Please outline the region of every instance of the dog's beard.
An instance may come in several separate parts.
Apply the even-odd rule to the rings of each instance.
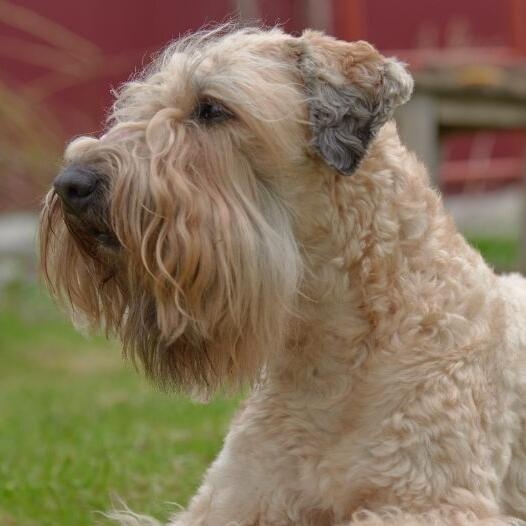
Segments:
[[[41,251],[44,276],[54,294],[68,307],[77,323],[118,335],[123,343],[125,354],[142,367],[147,375],[162,386],[209,394],[219,387],[235,387],[256,379],[269,354],[282,348],[299,282],[299,257],[285,209],[248,169],[240,176],[238,166],[234,172],[243,182],[227,177],[219,182],[194,171],[179,171],[174,163],[161,156],[147,166],[136,166],[141,162],[141,155],[132,155],[113,163],[113,180],[108,217],[102,224],[111,226],[111,236],[118,241],[118,247],[106,246],[91,230],[68,218],[57,199],[51,195],[43,212],[41,224]],[[148,181],[130,175],[149,171]],[[229,173],[216,165],[216,173]]]

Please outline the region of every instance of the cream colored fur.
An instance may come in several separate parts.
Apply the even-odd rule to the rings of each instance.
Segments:
[[[208,472],[204,484],[186,512],[173,525],[267,524],[272,525],[329,525],[346,523],[369,525],[508,524],[503,515],[526,518],[526,286],[522,276],[496,277],[480,257],[457,233],[437,194],[429,188],[425,170],[398,141],[394,124],[385,126],[353,181],[321,176],[315,191],[326,213],[303,223],[304,245],[317,248],[308,255],[313,278],[301,310],[305,316],[287,350],[277,355],[268,368],[265,381],[255,390],[233,424],[222,452]]]
[[[393,106],[406,100],[412,86],[399,64],[386,61],[368,44],[339,42],[314,32],[295,39],[276,30],[229,33],[209,42],[169,51],[152,76],[131,85],[116,110],[117,121],[106,137],[71,146],[68,155],[74,159],[106,159],[108,150],[121,161],[132,152],[171,148],[175,159],[192,158],[195,189],[213,197],[203,201],[194,193],[196,215],[218,229],[218,254],[209,254],[227,266],[237,261],[252,268],[208,270],[213,280],[227,280],[223,290],[211,280],[208,286],[218,306],[226,293],[238,328],[249,331],[231,339],[232,322],[195,296],[189,279],[198,269],[190,266],[183,277],[179,257],[169,261],[160,248],[156,259],[141,245],[140,212],[130,213],[127,199],[149,187],[120,179],[122,222],[114,208],[112,224],[123,245],[131,247],[127,272],[142,284],[156,302],[161,336],[175,341],[200,316],[192,334],[209,329],[211,335],[222,322],[237,351],[213,347],[211,352],[231,353],[229,361],[218,361],[220,372],[239,367],[240,376],[253,382],[252,392],[235,418],[221,451],[187,510],[173,517],[170,526],[424,526],[505,525],[526,520],[526,282],[518,275],[497,277],[457,231],[437,192],[431,189],[425,169],[400,142],[394,122],[381,123],[353,175],[342,176],[312,149],[304,72],[296,63],[306,52],[319,76],[336,86],[349,82],[380,90],[386,81],[377,78],[379,63],[399,91],[391,99]],[[240,121],[193,135],[191,125],[184,128],[200,83],[233,109]],[[169,199],[163,206],[166,213],[186,198],[188,173],[183,166],[164,176]],[[147,234],[168,236],[176,254],[179,243],[206,243],[208,230],[199,231],[199,240],[158,229]],[[123,525],[152,524],[151,520],[128,513],[116,514]],[[209,219],[207,207],[223,204],[221,184],[233,209],[218,209],[219,218]],[[228,239],[230,221],[236,221],[235,235],[245,235],[254,242],[240,246]],[[133,173],[142,182],[159,167],[147,160]],[[50,270],[52,285],[77,291],[79,281],[69,276],[64,284]],[[101,315],[78,299],[73,306],[97,323]],[[43,254],[52,269],[58,251],[50,241]],[[175,227],[189,229],[188,217],[177,216]],[[183,285],[173,290],[159,276],[164,275]],[[256,305],[239,286],[260,297]],[[130,137],[126,152],[121,145],[122,136]],[[178,310],[170,310],[169,297],[177,301]],[[248,281],[235,283],[237,271]],[[253,250],[255,254],[233,254],[238,250]],[[237,309],[248,309],[249,321]],[[205,372],[214,386],[221,383]],[[239,229],[240,216],[247,225]],[[123,299],[129,289],[120,288]]]

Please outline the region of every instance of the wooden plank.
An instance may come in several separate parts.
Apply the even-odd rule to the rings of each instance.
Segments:
[[[485,97],[500,98],[504,100],[512,100],[526,104],[526,67],[505,68],[496,66],[471,64],[460,67],[449,67],[422,71],[415,73],[416,90],[439,96],[463,97]]]
[[[442,184],[449,184],[493,182],[498,181],[514,181],[518,182],[522,180],[523,162],[521,158],[489,158],[487,159],[472,159],[449,161],[442,163],[440,170],[440,180]]]
[[[473,129],[526,129],[526,103],[511,102],[502,100],[479,98],[467,98],[439,97],[437,104],[438,108],[438,121],[441,127],[446,128]]]

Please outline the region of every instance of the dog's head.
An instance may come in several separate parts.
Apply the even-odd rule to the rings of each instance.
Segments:
[[[46,200],[41,223],[41,250],[43,273],[53,293],[66,303],[77,320],[119,335],[127,352],[142,363],[146,373],[164,385],[213,388],[228,380],[241,381],[254,379],[269,353],[283,346],[302,280],[302,256],[296,233],[299,202],[297,189],[304,184],[304,178],[323,167],[337,177],[354,173],[379,128],[390,118],[395,107],[410,96],[412,79],[397,62],[383,58],[373,47],[363,42],[345,43],[312,31],[296,39],[277,30],[244,29],[232,31],[217,30],[192,36],[170,46],[142,75],[126,83],[119,91],[104,135],[98,138],[82,137],[75,140],[66,149],[64,166]]]

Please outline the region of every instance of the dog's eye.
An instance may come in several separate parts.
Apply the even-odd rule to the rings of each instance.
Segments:
[[[208,123],[216,122],[220,122],[232,117],[232,113],[221,104],[216,101],[210,100],[204,100],[200,101],[194,113],[197,120]]]

